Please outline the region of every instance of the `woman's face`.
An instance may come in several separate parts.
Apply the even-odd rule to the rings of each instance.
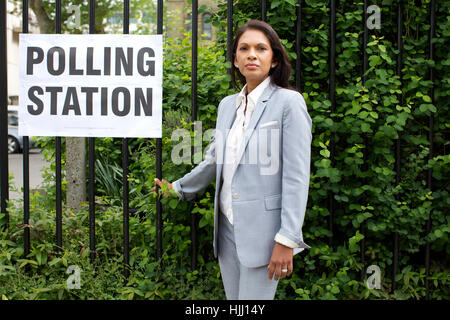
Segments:
[[[249,29],[242,34],[238,42],[234,63],[242,75],[246,78],[246,82],[254,87],[266,78],[272,66],[276,66],[277,62],[273,61],[273,52],[268,38],[262,31],[251,29]]]

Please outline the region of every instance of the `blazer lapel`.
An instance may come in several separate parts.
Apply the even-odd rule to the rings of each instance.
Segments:
[[[249,124],[246,129],[244,140],[243,144],[238,152],[235,169],[240,162],[246,148],[251,137],[255,130],[254,129],[259,121],[260,118],[263,113],[269,99],[273,92],[275,88],[272,84],[269,84],[263,92],[260,97],[258,101],[252,116]]]
[[[234,100],[231,108],[229,108],[229,112],[227,114],[226,112],[225,118],[223,122],[223,129],[225,130],[224,134],[227,133],[226,130],[231,130],[231,128],[236,118],[236,98],[232,100]]]

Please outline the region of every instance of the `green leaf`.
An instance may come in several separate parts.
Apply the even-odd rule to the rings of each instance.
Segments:
[[[67,267],[68,265],[67,259],[63,256],[61,259],[64,266]]]
[[[370,124],[366,123],[362,123],[361,126],[362,133],[363,132],[371,132],[371,129]]]
[[[359,113],[359,117],[362,119],[368,118],[366,117],[370,114],[366,111],[363,111]]]
[[[38,264],[36,261],[32,260],[25,260],[20,264],[19,268],[21,268],[26,265],[29,264],[39,265]]]
[[[329,151],[325,149],[324,149],[320,151],[320,154],[324,157],[329,158],[330,156],[330,151]]]
[[[61,262],[61,258],[55,258],[49,262],[48,265],[51,266],[52,266],[60,262]]]
[[[199,222],[199,227],[202,228],[208,224],[208,221],[205,216],[202,216],[201,220]]]
[[[385,53],[381,53],[380,55],[383,59],[389,63],[393,62],[392,61],[390,57]]]
[[[436,109],[434,105],[430,104],[422,104],[419,106],[419,110],[424,113],[428,111],[436,112]]]
[[[277,8],[281,3],[281,1],[272,1],[271,4],[270,10],[271,8],[271,10]]]
[[[381,58],[379,56],[375,55],[374,56],[370,56],[369,59],[369,63],[370,67],[374,67],[380,64],[381,64]]]
[[[387,123],[394,122],[396,119],[396,117],[392,115],[391,115],[387,117],[386,120]]]
[[[177,199],[173,199],[169,201],[169,204],[170,208],[174,209],[176,208],[178,204],[178,200]]]
[[[334,294],[338,294],[340,291],[339,287],[334,286],[331,288],[331,292]]]
[[[427,95],[423,95],[422,98],[425,102],[431,103],[432,102],[431,98]]]
[[[438,229],[439,230],[435,230],[434,233],[437,238],[439,238],[443,236],[443,232],[442,231]]]

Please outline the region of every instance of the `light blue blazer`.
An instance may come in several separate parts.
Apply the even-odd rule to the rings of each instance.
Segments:
[[[278,233],[297,243],[299,247],[294,249],[294,254],[311,247],[303,242],[302,228],[307,204],[310,173],[310,155],[312,135],[311,131],[312,123],[303,97],[299,92],[283,88],[271,83],[265,89],[259,98],[248,126],[243,144],[238,154],[239,162],[235,169],[231,187],[233,220],[237,253],[241,263],[248,267],[259,267],[269,264],[275,242],[274,237]],[[192,200],[197,192],[206,187],[215,179],[216,183],[214,206],[214,256],[217,257],[218,246],[219,210],[219,197],[222,184],[222,171],[226,138],[236,117],[236,94],[225,97],[219,104],[216,126],[203,161],[184,177],[173,182],[180,196],[180,200]]]

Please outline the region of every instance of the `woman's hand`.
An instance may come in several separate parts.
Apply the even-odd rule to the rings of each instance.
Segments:
[[[163,179],[162,180],[162,181],[157,178],[154,179],[155,184],[154,189],[154,193],[156,196],[156,185],[158,185],[163,191],[165,186],[167,190],[173,190],[172,183],[169,183],[167,180]],[[169,196],[173,193],[169,192],[164,192],[163,195],[163,197]],[[163,186],[164,184],[164,188]]]
[[[275,280],[283,279],[287,276],[292,274],[293,268],[293,249],[276,242],[275,243],[271,259],[268,268],[268,277],[271,281],[275,274]],[[282,272],[281,269],[287,269],[287,272]]]

